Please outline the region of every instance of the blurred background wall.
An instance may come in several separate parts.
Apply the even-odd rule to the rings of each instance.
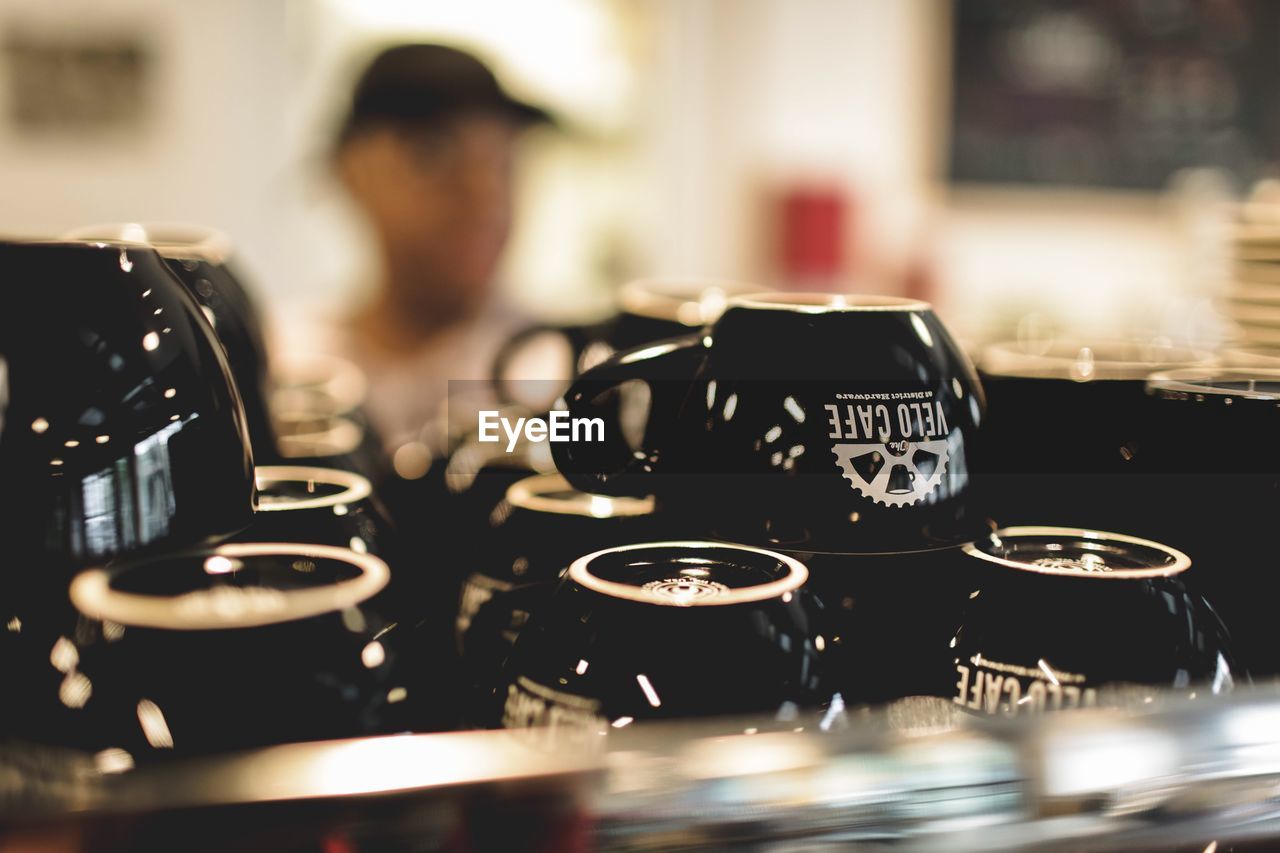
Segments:
[[[0,231],[44,235],[99,220],[189,220],[222,227],[233,236],[261,297],[284,322],[333,312],[357,297],[371,276],[367,241],[327,169],[326,150],[353,76],[370,52],[394,40],[443,40],[473,49],[493,64],[512,91],[550,106],[562,119],[563,131],[536,131],[522,157],[520,213],[503,280],[529,311],[555,319],[600,313],[621,280],[651,273],[748,278],[769,285],[907,292],[933,299],[964,336],[987,337],[1032,321],[1099,332],[1141,331],[1188,338],[1212,334],[1204,307],[1219,277],[1215,226],[1221,202],[1242,191],[1267,165],[1252,163],[1249,173],[1174,167],[1153,185],[1115,186],[1114,174],[1101,182],[1071,152],[1111,151],[1090,135],[1109,120],[1096,106],[1119,98],[1125,111],[1189,111],[1188,91],[1213,106],[1249,95],[1245,88],[1207,85],[1224,75],[1177,76],[1204,56],[1245,56],[1253,42],[1202,45],[1191,36],[1209,10],[1230,35],[1258,4],[1177,0],[1117,2],[1115,16],[1085,3],[1013,1],[998,11],[978,0],[498,0],[116,0],[0,0],[0,188]],[[1080,133],[1028,154],[981,123],[989,115],[1033,115],[1041,102],[1063,113],[1089,105]],[[28,102],[41,90],[66,108],[44,115]],[[996,168],[992,175],[957,174],[958,139],[971,169]],[[1019,157],[1032,164],[1027,174],[998,172]],[[965,92],[968,126],[953,111],[956,93]],[[1213,121],[1232,127],[1231,106]]]

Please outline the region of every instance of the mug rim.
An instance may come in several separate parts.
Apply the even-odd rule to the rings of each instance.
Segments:
[[[142,243],[114,240],[82,240],[59,236],[40,236],[0,235],[0,248],[54,248],[92,250],[94,251],[128,249],[139,250],[150,253],[159,257],[152,246]]]
[[[114,568],[98,567],[83,571],[72,580],[68,595],[78,611],[92,618],[132,627],[187,631],[249,628],[279,624],[341,611],[364,602],[385,588],[390,579],[390,570],[384,561],[373,555],[333,546],[280,542],[274,543],[235,543],[122,562]],[[313,589],[273,591],[284,599],[283,606],[270,612],[242,613],[237,616],[182,612],[180,604],[184,598],[208,591],[203,589],[176,595],[158,596],[118,591],[112,588],[114,578],[132,568],[169,559],[199,556],[238,559],[244,557],[283,556],[309,557],[343,562],[360,570],[360,576]]]
[[[1063,338],[1043,341],[1045,352],[1027,352],[1022,349],[1028,342],[1013,340],[994,342],[982,348],[979,361],[980,370],[987,375],[1006,378],[1067,379],[1079,382],[1107,380],[1131,380],[1145,379],[1154,372],[1191,367],[1212,367],[1218,362],[1213,353],[1207,350],[1121,338]],[[1120,357],[1097,358],[1093,353],[1102,349],[1120,348],[1140,352],[1144,349],[1183,356],[1149,360]],[[1049,351],[1062,349],[1069,351],[1058,355]],[[1091,367],[1087,372],[1079,366],[1086,363]],[[1086,350],[1090,352],[1090,359],[1081,358]]]
[[[310,466],[267,465],[255,467],[255,483],[258,490],[262,490],[267,484],[312,481],[328,485],[343,487],[343,491],[334,494],[275,503],[261,504],[256,508],[258,512],[294,511],[330,507],[340,504],[353,504],[370,497],[372,493],[372,484],[368,479],[356,473],[339,469]]]
[[[1207,367],[1203,368],[1188,368],[1152,373],[1147,380],[1146,387],[1148,391],[1171,391],[1213,396],[1260,400],[1280,401],[1280,369],[1272,368],[1228,367]],[[1242,388],[1232,388],[1211,384],[1202,385],[1192,384],[1198,379],[1217,381],[1232,381],[1233,376],[1237,380],[1270,380],[1278,386],[1278,391],[1266,392]]]
[[[199,260],[218,265],[224,264],[232,252],[232,243],[229,236],[221,230],[197,224],[174,221],[128,221],[124,222],[100,223],[79,227],[63,233],[62,238],[73,241],[136,245],[153,248],[163,257],[182,260]]]
[[[560,473],[534,475],[520,479],[507,488],[505,499],[514,507],[533,511],[602,519],[652,515],[656,509],[656,500],[651,496],[639,497],[599,495],[575,490]],[[572,492],[570,496],[563,498],[550,497],[552,492]]]
[[[754,291],[755,285],[740,280],[695,276],[651,276],[631,280],[623,284],[618,292],[618,306],[625,313],[648,318],[675,322],[690,328],[698,328],[718,318],[735,294],[745,294]],[[689,293],[682,296],[661,290],[662,285],[687,284],[701,288],[695,293]],[[711,297],[715,293],[719,299]]]
[[[881,294],[804,291],[762,291],[733,297],[727,301],[726,310],[737,307],[760,310],[788,311],[805,314],[932,311],[932,305],[922,300]]]
[[[1035,565],[990,554],[979,547],[981,540],[964,544],[963,549],[965,554],[1003,567],[1033,574],[1080,579],[1121,581],[1170,577],[1180,575],[1192,566],[1191,559],[1183,552],[1162,543],[1129,535],[1081,528],[1050,526],[1022,525],[996,529],[991,536],[995,538],[1039,537],[1054,536],[1116,542],[1148,548],[1172,557],[1174,562],[1169,565],[1138,569],[1117,569],[1109,572],[1087,573],[1074,570]]]
[[[568,578],[589,591],[638,603],[678,608],[726,606],[772,600],[799,590],[808,579],[809,571],[804,564],[792,557],[773,551],[748,545],[700,540],[672,540],[630,544],[602,549],[579,557],[572,562],[567,572]],[[787,576],[763,584],[731,590],[721,596],[676,602],[647,594],[633,586],[606,580],[591,572],[589,563],[606,555],[638,550],[651,550],[665,548],[700,550],[716,549],[754,553],[775,559],[787,568]]]

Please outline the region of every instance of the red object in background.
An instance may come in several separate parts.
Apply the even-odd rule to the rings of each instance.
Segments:
[[[323,839],[321,846],[322,853],[357,853],[357,847],[349,838],[342,834],[335,833],[327,836]]]
[[[777,251],[776,261],[779,278],[788,286],[809,288],[826,284],[835,285],[844,280],[846,269],[845,247],[848,234],[848,219],[849,201],[844,191],[836,184],[806,184],[783,188],[776,196],[775,230]]]

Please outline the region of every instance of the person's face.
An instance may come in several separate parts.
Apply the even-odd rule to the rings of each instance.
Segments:
[[[512,199],[512,162],[517,129],[510,120],[496,114],[464,114],[414,128],[386,127],[367,131],[348,144],[342,155],[342,169],[347,184],[372,221],[391,267],[388,286],[406,291],[395,295],[417,306],[447,314],[464,312],[484,299],[510,230]]]

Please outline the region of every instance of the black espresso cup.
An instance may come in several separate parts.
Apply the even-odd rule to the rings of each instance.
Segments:
[[[1202,351],[1139,342],[1061,340],[998,344],[985,348],[979,367],[989,407],[980,442],[976,481],[985,504],[1002,525],[1034,523],[1049,517],[1080,528],[1122,529],[1143,535],[1160,535],[1133,517],[1142,487],[1139,458],[1144,440],[1153,433],[1145,391],[1146,376],[1161,369],[1210,364],[1214,357]]]
[[[1141,454],[1145,491],[1134,512],[1151,517],[1163,540],[1187,552],[1200,569],[1197,579],[1230,628],[1241,661],[1256,675],[1280,674],[1280,637],[1270,603],[1280,591],[1276,567],[1268,556],[1274,548],[1274,523],[1280,508],[1280,449],[1272,439],[1280,429],[1280,370],[1253,368],[1194,368],[1155,373],[1146,382],[1152,427]]]
[[[166,755],[202,753],[297,741],[346,737],[401,730],[421,724],[415,710],[431,700],[430,666],[415,656],[410,626],[397,627],[382,608],[389,573],[385,563],[371,555],[327,546],[243,543],[119,562],[80,573],[71,584],[70,597],[83,614],[78,627],[48,647],[24,648],[16,674],[21,689],[4,710],[9,735],[96,751],[121,749],[137,762]]]
[[[461,581],[454,632],[465,675],[481,704],[491,700],[501,669],[516,639],[530,618],[545,602],[571,562],[585,551],[660,538],[660,518],[653,498],[593,496],[572,489],[559,474],[531,476],[514,483],[489,514],[487,531],[475,541],[480,560],[469,560],[473,569]]]
[[[1236,665],[1225,630],[1212,608],[1184,581],[1191,559],[1177,550],[1152,541],[1118,534],[1056,527],[1005,528],[964,548],[965,562],[955,567],[969,579],[970,591],[953,617],[951,639],[936,644],[930,662],[920,661],[935,683],[931,695],[950,697],[954,703],[974,713],[1013,716],[1067,708],[1139,704],[1156,690],[1173,691],[1189,698],[1227,692],[1246,676]]]
[[[420,547],[410,549],[368,479],[346,470],[303,466],[258,466],[256,473],[258,488],[258,507],[252,524],[231,539],[236,542],[285,542],[338,547],[376,556],[389,565],[392,573],[385,604],[381,609],[392,619],[415,622],[429,617],[432,606],[425,602],[438,591],[432,574],[443,570],[437,559],[423,560],[418,555],[426,552]],[[442,644],[439,653],[447,653],[448,647]]]
[[[403,477],[402,453],[395,455],[396,474],[378,484],[378,494],[385,499],[397,533],[397,544],[404,555],[429,555],[429,559],[403,560],[406,571],[396,571],[396,586],[410,588],[430,637],[432,648],[460,664],[455,626],[459,611],[459,596],[464,578],[473,573],[494,570],[487,555],[490,546],[496,544],[488,519],[511,485],[534,474],[555,471],[547,444],[521,441],[507,454],[505,445],[481,441],[474,424],[452,443],[426,430],[417,445],[429,462],[418,477]],[[466,676],[460,666],[456,674],[461,679]]]
[[[592,734],[624,726],[634,720],[766,712],[813,707],[825,702],[821,651],[815,646],[815,603],[803,588],[807,573],[803,564],[781,554],[743,546],[697,541],[648,543],[611,548],[576,559],[552,597],[519,636],[505,669],[501,724],[512,729],[533,726],[568,727]]]
[[[0,243],[0,270],[7,307],[0,309],[0,364],[4,365],[8,400],[0,430],[0,479],[9,497],[0,525],[8,556],[0,583],[22,598],[38,594],[42,581],[51,585],[47,592],[64,601],[70,569],[143,549],[189,545],[231,533],[252,521],[254,484],[244,413],[223,349],[197,303],[154,250],[131,244],[41,243]]]
[[[559,469],[576,489],[607,494],[653,493],[665,506],[691,513],[720,538],[806,551],[877,552],[922,550],[971,539],[985,528],[969,493],[970,456],[984,409],[982,389],[970,364],[926,303],[893,297],[829,294],[765,294],[732,298],[722,316],[704,332],[625,351],[581,375],[563,398],[572,423],[604,428],[578,431],[582,439],[550,444]],[[623,430],[613,394],[632,379],[648,384],[651,401],[647,423],[639,430]],[[644,434],[638,444],[627,438],[627,432]]]
[[[83,227],[67,233],[67,239],[86,241],[113,241],[146,245],[155,249],[200,305],[223,346],[245,409],[248,430],[258,461],[270,461],[274,455],[275,439],[267,404],[271,390],[267,351],[260,315],[231,258],[234,253],[230,239],[220,231],[202,226],[178,223],[117,223]]]
[[[1209,367],[1161,371],[1149,375],[1145,383],[1150,430],[1143,443],[1142,469],[1157,474],[1198,474],[1240,477],[1255,474],[1273,480],[1280,471],[1280,447],[1267,439],[1280,424],[1280,369]],[[1230,499],[1231,495],[1205,496],[1205,500]]]

